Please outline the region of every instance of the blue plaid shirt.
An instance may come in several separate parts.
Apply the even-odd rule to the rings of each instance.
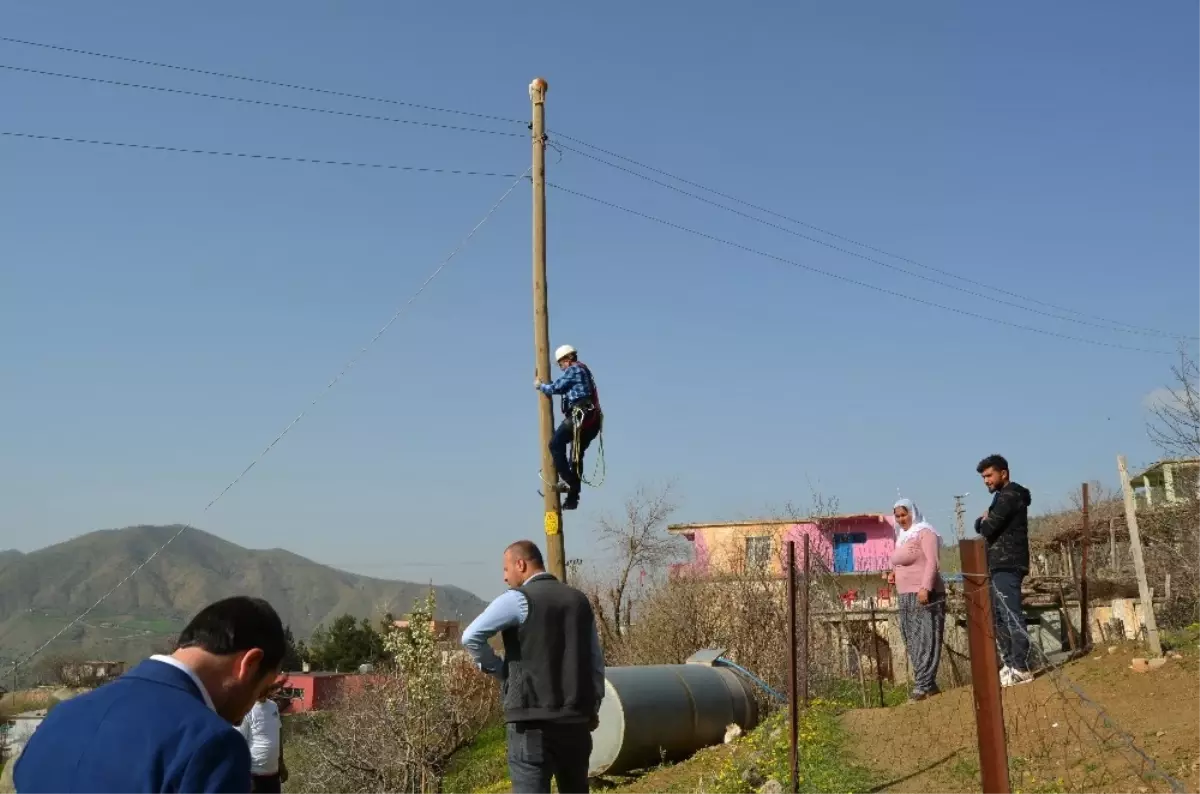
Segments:
[[[595,386],[589,370],[581,364],[570,365],[557,380],[550,384],[542,384],[539,388],[545,395],[562,395],[562,412],[565,417],[569,416],[571,407],[582,400],[595,400]]]

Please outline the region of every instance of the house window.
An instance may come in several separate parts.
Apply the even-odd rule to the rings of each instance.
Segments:
[[[833,537],[834,555],[834,573],[852,573],[855,569],[854,546],[866,543],[866,533],[862,532],[852,533],[835,533]]]
[[[763,568],[769,564],[772,547],[771,537],[767,536],[746,537],[746,556],[747,568]]]

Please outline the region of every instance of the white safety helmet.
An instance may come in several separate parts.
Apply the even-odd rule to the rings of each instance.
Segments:
[[[566,357],[577,353],[576,349],[570,345],[562,345],[555,350],[555,358],[556,362],[562,361]]]

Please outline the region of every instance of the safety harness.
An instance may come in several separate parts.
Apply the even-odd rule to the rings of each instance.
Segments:
[[[606,473],[604,458],[603,433],[603,425],[597,435],[598,455],[593,477],[598,477],[598,481],[594,482],[585,476],[582,467],[582,454],[580,442],[583,430],[602,420],[603,414],[601,409],[598,391],[594,378],[588,367],[577,359],[570,365],[580,368],[591,391],[591,398],[568,404],[565,394],[562,399],[562,409],[564,416],[570,416],[573,427],[572,452],[572,464],[582,483],[592,487],[598,487],[603,483]]]

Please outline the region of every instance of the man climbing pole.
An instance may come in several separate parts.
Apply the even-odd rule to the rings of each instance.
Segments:
[[[563,420],[551,438],[549,445],[559,477],[565,482],[567,495],[562,509],[572,510],[577,508],[582,484],[584,452],[601,432],[603,421],[596,385],[589,368],[578,360],[578,353],[571,345],[562,345],[555,352],[555,357],[563,374],[550,385],[535,380],[535,387],[544,394],[561,396]],[[566,451],[571,445],[571,455]]]

